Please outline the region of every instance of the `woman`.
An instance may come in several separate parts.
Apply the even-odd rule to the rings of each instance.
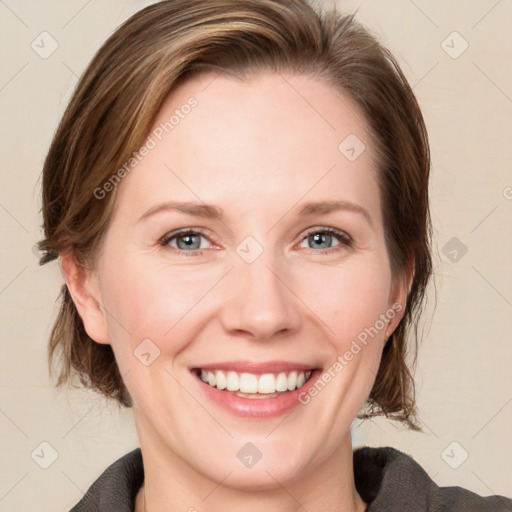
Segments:
[[[512,501],[500,496],[483,498],[459,488],[440,489],[410,457],[391,448],[351,450],[350,426],[355,417],[383,414],[417,429],[413,382],[405,359],[424,299],[431,272],[428,178],[430,163],[426,129],[414,95],[393,57],[350,17],[317,12],[302,0],[271,1],[173,0],[149,6],[132,17],[104,44],[81,79],[51,145],[43,172],[44,262],[58,258],[65,281],[60,312],[51,335],[50,358],[62,357],[61,384],[77,374],[84,384],[132,408],[141,448],[116,461],[95,483],[73,511],[259,510],[406,511],[512,511]]]

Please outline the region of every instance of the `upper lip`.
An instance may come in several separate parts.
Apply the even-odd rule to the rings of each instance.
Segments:
[[[274,373],[284,372],[296,370],[301,371],[310,371],[317,369],[318,367],[307,364],[289,361],[268,361],[264,362],[246,361],[222,361],[224,362],[211,363],[192,367],[191,370],[196,370],[200,369],[205,370],[222,370],[233,371],[241,373],[251,373],[255,374]]]

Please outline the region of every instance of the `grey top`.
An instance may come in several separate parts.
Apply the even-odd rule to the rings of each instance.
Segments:
[[[363,500],[368,504],[366,512],[512,512],[512,500],[501,496],[482,497],[459,487],[439,487],[411,457],[393,448],[365,448],[354,450],[354,470],[356,487]],[[134,512],[135,497],[144,480],[143,464],[141,450],[137,448],[113,463],[92,485],[79,503],[72,508],[70,512]]]

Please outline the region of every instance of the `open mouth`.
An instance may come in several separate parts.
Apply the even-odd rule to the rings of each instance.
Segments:
[[[270,398],[277,397],[285,393],[299,389],[307,383],[313,373],[312,370],[303,371],[301,370],[295,370],[283,372],[258,374],[242,372],[243,373],[218,369],[207,370],[196,367],[193,371],[201,381],[210,386],[219,390],[229,392],[243,398]]]

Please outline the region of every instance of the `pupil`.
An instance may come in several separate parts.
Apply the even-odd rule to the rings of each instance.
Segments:
[[[310,235],[310,242],[316,243],[316,247],[325,248],[329,248],[331,239],[332,237],[330,234],[326,233],[317,233],[313,235]]]
[[[185,248],[191,249],[195,249],[199,248],[200,243],[199,238],[197,235],[189,234],[182,236],[178,238],[178,246],[180,246],[180,241],[185,246],[179,247],[180,249]]]

